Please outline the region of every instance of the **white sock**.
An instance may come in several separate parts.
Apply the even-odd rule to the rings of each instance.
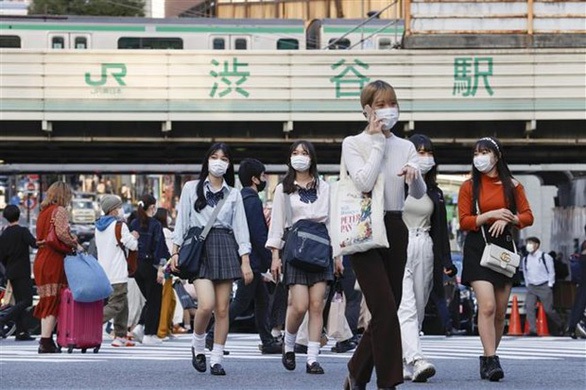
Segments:
[[[285,332],[285,352],[294,352],[295,340],[296,342],[297,333],[293,334],[289,333],[286,329]]]
[[[210,362],[210,366],[214,366],[216,364],[222,364],[224,349],[224,345],[213,343],[213,348],[211,354]]]
[[[192,340],[192,346],[194,349],[196,355],[201,354],[205,354],[205,337],[206,337],[205,333],[200,335],[193,333]]]
[[[307,356],[307,363],[310,365],[318,360],[317,359],[319,353],[320,347],[320,342],[309,341],[308,343]]]

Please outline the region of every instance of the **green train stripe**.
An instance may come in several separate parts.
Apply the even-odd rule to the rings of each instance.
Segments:
[[[244,33],[248,34],[259,33],[267,33],[300,34],[304,34],[304,28],[300,27],[256,26],[252,27],[208,26],[156,26],[156,32],[174,32],[197,33]],[[0,23],[0,31],[21,30],[41,30],[60,31],[84,31],[89,32],[93,31],[146,32],[146,26],[111,25],[104,26],[102,25],[76,25],[54,24],[18,24]]]
[[[40,30],[63,31],[72,31],[77,32],[81,31],[85,32],[100,31],[109,31],[132,32],[145,32],[147,27],[143,26],[110,25],[107,26],[99,25],[76,25],[54,24],[18,24],[0,23],[0,31],[21,30]]]
[[[260,26],[250,27],[235,27],[213,26],[156,26],[156,32],[175,32],[198,33],[237,33],[242,34],[265,33],[303,34],[304,32],[303,27],[264,27]]]
[[[404,26],[393,26],[391,25],[383,30],[379,31],[383,26],[375,27],[360,27],[354,30],[351,34],[369,33],[370,34],[378,32],[379,33],[390,34],[403,34],[404,30]],[[346,26],[324,26],[324,33],[338,33],[343,34],[347,33],[353,29]]]

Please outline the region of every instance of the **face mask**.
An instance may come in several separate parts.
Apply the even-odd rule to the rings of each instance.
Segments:
[[[473,163],[477,170],[478,169],[480,172],[485,173],[491,171],[495,164],[492,160],[492,159],[491,155],[486,154],[488,155],[479,155],[474,157],[473,159]]]
[[[119,220],[125,220],[124,215],[124,210],[123,208],[119,208],[117,211],[117,216]]]
[[[302,155],[298,155],[296,156],[291,156],[290,160],[291,164],[291,165],[295,170],[300,172],[304,172],[308,170],[311,162],[309,157],[307,156]]]
[[[266,187],[266,181],[260,180],[260,183],[256,185],[257,191],[260,192],[264,191],[264,190]]]
[[[228,162],[218,159],[211,159],[209,160],[208,161],[208,167],[209,173],[216,177],[221,177],[225,174],[227,170],[229,165]]]
[[[172,222],[172,218],[168,216],[167,219],[167,225],[170,226],[171,226]]]
[[[419,160],[418,162],[421,173],[424,174],[428,173],[435,165],[434,157],[432,156],[419,156]]]
[[[535,252],[536,248],[534,243],[527,243],[526,246],[527,251],[530,253],[531,253]]]
[[[393,128],[398,121],[399,116],[399,112],[398,107],[391,107],[375,110],[376,118],[381,120],[382,124],[382,129],[388,131]]]

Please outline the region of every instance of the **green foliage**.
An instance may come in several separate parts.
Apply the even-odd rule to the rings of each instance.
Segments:
[[[103,16],[136,16],[140,17],[144,16],[144,12],[145,0],[33,0],[29,8],[29,14],[72,15]]]

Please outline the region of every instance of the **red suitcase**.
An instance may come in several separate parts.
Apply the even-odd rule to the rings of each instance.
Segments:
[[[102,342],[102,332],[103,300],[90,303],[74,302],[71,290],[67,288],[62,291],[59,311],[57,331],[57,343],[62,348],[67,348],[68,353],[72,353],[74,348],[81,349],[81,353],[85,353],[88,348],[93,348],[94,353],[98,353]]]

